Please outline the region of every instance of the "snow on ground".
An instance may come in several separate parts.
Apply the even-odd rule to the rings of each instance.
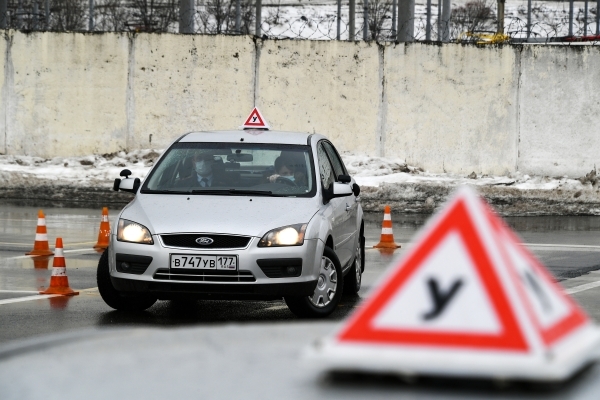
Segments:
[[[579,180],[565,177],[558,177],[554,178],[537,176],[532,176],[516,173],[509,176],[495,176],[471,174],[467,176],[447,173],[430,173],[419,168],[409,166],[401,160],[379,157],[372,157],[348,154],[344,154],[342,157],[350,173],[360,186],[377,187],[384,183],[427,183],[442,186],[454,187],[458,185],[467,184],[478,186],[509,186],[516,189],[528,190],[532,189],[551,190],[560,188],[570,190],[579,190],[584,189],[586,185]]]
[[[47,159],[36,157],[4,155],[0,156],[0,186],[6,187],[25,184],[29,177],[31,182],[48,183],[60,185],[89,186],[104,183],[110,185],[124,168],[131,169],[133,177],[145,177],[162,150],[152,149],[145,149],[128,152],[123,151],[116,153],[100,155],[91,155],[80,157],[58,157]],[[492,176],[471,174],[467,176],[447,173],[431,173],[405,163],[399,159],[379,157],[372,157],[345,152],[342,157],[350,173],[361,187],[378,187],[384,184],[427,184],[450,187],[465,184],[490,187],[497,186],[509,186],[514,189],[529,190],[546,190],[563,189],[571,191],[584,190],[591,187],[590,179],[576,179],[564,177],[553,177],[533,176],[517,173],[506,176]]]
[[[9,186],[21,183],[28,178],[36,178],[35,181],[44,181],[59,184],[71,184],[79,186],[85,186],[93,183],[110,182],[119,177],[119,173],[125,168],[132,170],[132,177],[145,177],[150,168],[162,150],[147,149],[128,152],[122,151],[117,153],[100,155],[92,155],[81,157],[57,157],[50,159],[26,156],[0,156],[0,185]]]

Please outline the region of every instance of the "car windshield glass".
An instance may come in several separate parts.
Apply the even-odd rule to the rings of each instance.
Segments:
[[[142,193],[245,196],[294,196],[313,197],[316,191],[311,151],[309,146],[291,145],[228,143],[176,143],[167,152],[153,169],[142,187]]]

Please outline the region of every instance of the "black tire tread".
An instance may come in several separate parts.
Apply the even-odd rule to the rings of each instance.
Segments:
[[[337,307],[341,299],[344,285],[344,278],[342,273],[340,261],[334,251],[329,247],[325,246],[323,254],[332,261],[337,271],[338,281],[338,289],[331,303],[325,307],[321,308],[317,308],[308,300],[308,296],[288,296],[284,297],[286,304],[292,313],[301,318],[323,318],[329,316]]]
[[[157,300],[157,299],[150,296],[140,295],[124,296],[113,287],[110,277],[108,255],[109,250],[107,248],[100,257],[97,270],[97,281],[98,289],[102,298],[108,306],[117,310],[135,312],[143,311],[151,307]]]
[[[360,289],[360,286],[356,278],[356,260],[355,260],[350,270],[347,274],[344,279],[344,286],[343,291],[345,295],[357,295]],[[364,271],[364,258],[365,244],[364,237],[361,236],[359,239],[361,242],[362,254],[361,261],[361,275]]]

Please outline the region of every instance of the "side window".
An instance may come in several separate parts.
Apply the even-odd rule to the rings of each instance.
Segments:
[[[319,143],[317,150],[317,155],[321,180],[323,186],[326,190],[329,189],[332,184],[335,180],[333,169],[330,162],[322,143]]]
[[[324,147],[332,163],[334,169],[335,175],[335,180],[337,181],[338,176],[347,174],[345,167],[337,152],[329,142],[323,142]]]

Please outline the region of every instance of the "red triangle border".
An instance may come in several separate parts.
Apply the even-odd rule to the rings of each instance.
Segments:
[[[257,108],[255,107],[249,116],[244,124],[244,126],[258,127],[262,127],[266,128],[267,127],[263,120],[261,115]],[[251,120],[253,116],[257,117],[259,122],[251,122]]]
[[[510,304],[483,244],[477,233],[474,222],[470,216],[464,199],[458,199],[437,224],[402,263],[388,280],[362,307],[337,337],[340,344],[349,342],[388,345],[428,346],[457,349],[461,348],[526,352],[530,349],[518,324],[515,313]],[[377,314],[408,280],[425,259],[450,232],[456,232],[461,236],[484,287],[488,294],[502,329],[501,334],[461,333],[454,332],[450,333],[411,330],[402,330],[375,328],[371,323]]]
[[[577,328],[589,322],[587,316],[580,308],[570,297],[565,295],[555,282],[553,277],[543,268],[535,257],[521,247],[519,238],[510,230],[502,220],[495,215],[491,209],[486,205],[488,215],[488,219],[491,223],[493,228],[498,236],[505,235],[516,245],[517,250],[524,256],[539,275],[545,280],[548,285],[554,289],[555,293],[568,303],[571,312],[557,323],[550,327],[544,329],[537,321],[531,304],[521,286],[517,272],[510,267],[511,277],[515,282],[519,292],[521,299],[526,306],[526,310],[530,318],[533,322],[543,341],[546,346],[550,346]],[[502,248],[504,258],[508,261],[508,256]]]

